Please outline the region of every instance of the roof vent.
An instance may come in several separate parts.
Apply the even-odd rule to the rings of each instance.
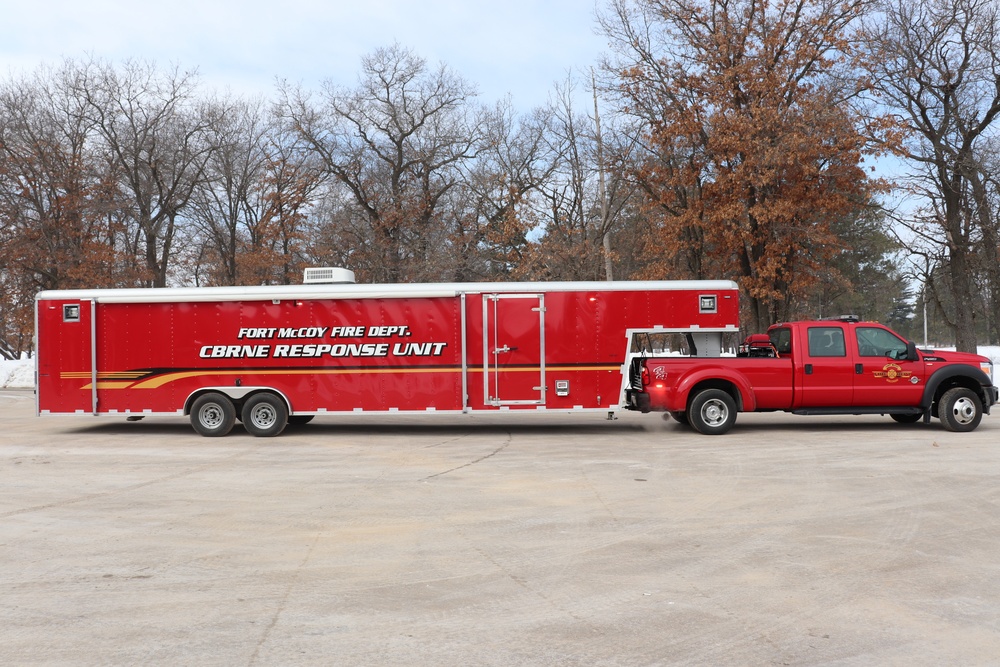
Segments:
[[[348,269],[335,267],[308,267],[304,269],[303,284],[336,284],[355,283],[355,276],[354,272]]]

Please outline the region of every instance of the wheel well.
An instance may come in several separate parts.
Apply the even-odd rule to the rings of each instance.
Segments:
[[[981,401],[983,400],[982,387],[975,379],[965,376],[957,375],[946,379],[937,387],[934,397],[934,403],[937,404],[945,392],[956,387],[963,387],[969,389],[979,396]]]
[[[743,411],[743,405],[740,393],[733,383],[722,379],[711,379],[702,381],[693,386],[688,395],[687,407],[690,408],[691,400],[700,392],[707,389],[717,389],[723,391],[731,396],[735,402],[737,411],[739,412]]]
[[[193,392],[187,399],[182,413],[186,416],[190,415],[191,406],[197,398],[207,393],[220,393],[226,396],[232,401],[238,416],[241,412],[244,402],[252,396],[263,393],[270,393],[282,400],[290,415],[291,409],[290,401],[281,391],[268,387],[230,387],[204,387]]]

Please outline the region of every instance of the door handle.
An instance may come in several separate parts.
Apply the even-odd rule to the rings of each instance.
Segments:
[[[804,368],[805,374],[809,375],[813,373],[813,365],[811,364],[805,364]]]
[[[859,363],[855,364],[855,370],[856,374],[861,375],[864,373],[864,368],[862,363]]]
[[[498,354],[503,353],[515,351],[518,349],[516,346],[512,347],[505,345],[503,347],[494,349],[494,354]]]

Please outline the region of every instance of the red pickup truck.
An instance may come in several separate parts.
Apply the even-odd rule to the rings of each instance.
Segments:
[[[921,350],[883,325],[851,317],[773,324],[766,334],[748,337],[735,357],[713,356],[667,356],[641,351],[629,355],[625,394],[626,408],[643,412],[664,411],[704,434],[724,434],[733,427],[738,412],[783,411],[806,415],[860,414],[887,414],[901,424],[937,417],[948,431],[973,431],[998,398],[998,391],[992,380],[992,362],[986,357],[967,353]]]

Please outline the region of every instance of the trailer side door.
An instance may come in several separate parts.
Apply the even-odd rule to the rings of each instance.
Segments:
[[[545,381],[544,294],[493,294],[483,296],[484,344],[484,403],[494,406],[545,405]]]
[[[94,301],[89,299],[38,301],[36,307],[37,349],[36,353],[37,409],[38,413],[97,413],[97,384],[95,336],[96,318]]]

